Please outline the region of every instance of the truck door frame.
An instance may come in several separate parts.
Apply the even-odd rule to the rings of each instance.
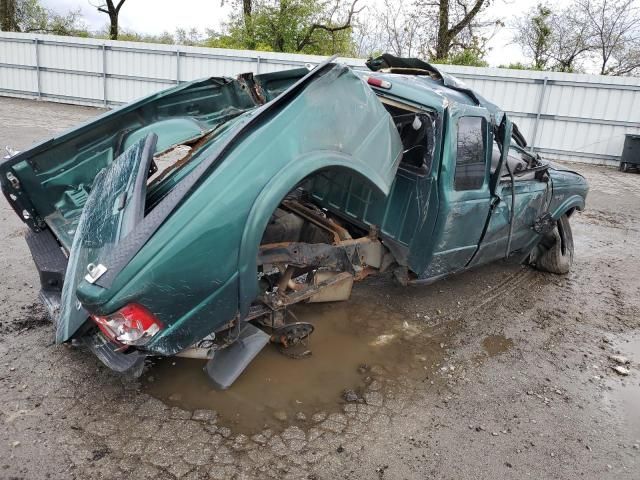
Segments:
[[[492,120],[489,112],[486,108],[462,104],[454,104],[445,110],[445,122],[439,180],[438,184],[439,198],[438,217],[432,239],[434,253],[425,271],[420,275],[419,280],[431,281],[465,269],[474,256],[485,231],[488,219],[491,213],[492,197],[490,171],[491,146],[493,141]],[[479,117],[485,120],[483,135],[484,155],[484,176],[482,184],[479,188],[455,190],[455,175],[457,162],[458,132],[458,123],[462,117]]]
[[[500,128],[501,138],[496,137],[496,141],[501,145],[501,155],[499,163],[495,171],[492,175],[492,188],[494,199],[494,207],[488,220],[487,231],[479,247],[478,252],[470,264],[472,266],[480,265],[502,258],[508,259],[512,256],[519,261],[523,261],[541,237],[533,228],[535,221],[545,210],[545,200],[548,196],[549,186],[545,178],[539,176],[539,172],[531,171],[524,177],[516,175],[512,187],[511,178],[501,176],[505,171],[504,166],[510,153],[514,150],[523,155],[532,156],[518,144],[512,136],[513,130],[511,123],[504,115],[503,122],[508,122],[508,131],[502,124]],[[515,206],[513,216],[511,212],[512,192],[515,192]],[[513,219],[513,225],[510,229],[510,220]]]

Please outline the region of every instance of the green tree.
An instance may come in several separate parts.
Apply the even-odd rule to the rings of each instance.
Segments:
[[[198,46],[203,44],[204,39],[202,35],[197,28],[184,29],[182,28],[177,28],[174,35],[174,43],[179,45],[194,46]]]
[[[526,56],[532,58],[532,68],[538,70],[545,70],[551,56],[552,42],[552,33],[551,20],[553,12],[549,7],[543,4],[539,3],[523,16],[518,18],[515,22],[515,29],[514,40],[523,50]]]
[[[360,10],[356,9],[359,0],[354,0],[347,4],[344,0],[254,0],[249,11],[250,18],[247,17],[246,2],[242,3],[242,10],[236,9],[232,15],[224,34],[212,34],[206,43],[210,46],[229,48],[249,48],[281,52],[299,52],[315,54],[353,54],[354,43],[351,37],[352,24]]]
[[[445,59],[434,60],[435,63],[470,66],[477,67],[488,67],[488,62],[484,59],[484,55],[479,50],[472,48],[465,48],[450,55]]]
[[[513,62],[515,63],[505,64],[499,65],[498,68],[510,69],[519,70],[540,70],[535,68],[529,64],[525,64],[521,62]]]
[[[176,40],[173,35],[166,31],[158,35],[148,34],[142,34],[133,30],[119,29],[118,40],[125,41],[166,44],[176,44]],[[96,38],[110,39],[110,36],[108,31],[104,31],[93,36]]]

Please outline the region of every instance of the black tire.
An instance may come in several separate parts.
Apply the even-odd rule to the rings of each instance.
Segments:
[[[574,246],[572,234],[568,216],[564,214],[556,223],[555,228],[550,232],[544,236],[536,248],[535,261],[536,268],[545,271],[556,274],[567,274],[570,270],[573,262],[574,252]]]
[[[629,164],[625,162],[623,162],[622,164],[621,162],[621,166],[620,170],[623,172],[628,172],[629,170]]]

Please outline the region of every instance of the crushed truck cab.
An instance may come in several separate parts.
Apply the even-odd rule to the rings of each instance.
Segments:
[[[1,161],[0,182],[8,201],[30,229],[26,237],[41,279],[41,297],[56,325],[56,342],[76,341],[89,347],[105,364],[118,371],[140,373],[147,356],[183,355],[207,360],[206,371],[219,388],[228,388],[260,350],[271,341],[292,349],[312,333],[313,326],[292,320],[287,310],[296,303],[348,300],[353,284],[371,275],[388,274],[404,285],[424,284],[499,259],[526,262],[553,273],[567,273],[574,255],[569,217],[584,207],[588,186],[581,175],[546,162],[531,152],[519,130],[501,110],[452,77],[419,60],[383,56],[368,62],[369,71],[355,71],[330,59],[312,69],[298,69],[262,75],[243,74],[236,78],[210,78],[186,83],[113,110],[88,123]]]

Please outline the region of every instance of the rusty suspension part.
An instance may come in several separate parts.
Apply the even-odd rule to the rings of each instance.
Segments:
[[[325,243],[285,242],[260,245],[256,264],[277,266],[281,273],[277,286],[277,292],[266,293],[263,300],[271,309],[280,310],[299,302],[316,302],[345,300],[349,297],[353,282],[358,281],[378,272],[382,265],[382,259],[386,251],[378,237],[378,230],[374,225],[366,237],[353,238],[348,230],[332,219],[325,216],[322,211],[315,209],[296,200],[284,200],[281,207],[330,234],[333,240],[332,244]],[[306,273],[308,275],[303,283],[297,283],[295,279]]]
[[[338,244],[342,241],[352,239],[349,231],[333,220],[320,215],[315,211],[296,201],[286,200],[281,204],[285,209],[301,217],[319,227],[332,234],[334,239],[334,244]]]

